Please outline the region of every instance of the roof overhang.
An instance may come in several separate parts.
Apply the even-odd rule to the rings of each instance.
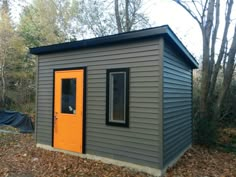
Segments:
[[[83,40],[56,44],[45,46],[40,47],[30,48],[30,52],[31,54],[40,55],[54,53],[64,52],[66,51],[77,50],[85,48],[94,47],[104,45],[108,45],[116,43],[120,43],[124,42],[133,41],[150,38],[159,37],[163,36],[166,40],[173,44],[188,60],[192,68],[198,68],[199,64],[178,38],[168,25],[164,25],[164,26],[157,27],[140,30],[128,32],[112,35],[101,37]]]

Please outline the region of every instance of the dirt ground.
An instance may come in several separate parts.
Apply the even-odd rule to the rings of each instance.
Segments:
[[[133,171],[129,169],[107,164],[97,161],[85,159],[57,152],[53,152],[34,147],[36,146],[31,134],[18,134],[0,133],[0,176],[3,177],[76,177],[74,176],[93,177],[146,177],[150,175]],[[229,176],[236,176],[236,155],[231,153],[226,153],[215,150],[210,150],[199,146],[195,146],[185,153],[185,154],[178,162],[175,166],[168,170],[166,176],[169,177],[175,176],[179,177],[184,176],[189,177],[214,176],[218,177]]]

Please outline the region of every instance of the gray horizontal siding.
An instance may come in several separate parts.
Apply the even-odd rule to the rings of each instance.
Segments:
[[[182,58],[180,55],[176,54],[170,45],[165,43],[164,53],[163,86],[163,109],[164,107],[163,116],[163,132],[164,144],[163,148],[164,162],[164,166],[168,165],[171,161],[175,159],[182,151],[192,143],[192,71],[190,67]]]
[[[93,154],[116,159],[154,167],[160,167],[162,154],[160,146],[162,136],[160,132],[161,115],[161,107],[159,99],[161,98],[160,87],[160,61],[162,53],[160,49],[159,40],[151,40],[133,43],[88,49],[77,51],[45,55],[39,57],[38,99],[38,128],[37,139],[38,143],[51,145],[52,120],[53,69],[59,68],[80,67],[87,66],[87,93],[86,152],[89,154]],[[105,125],[106,93],[106,69],[117,68],[122,68],[129,67],[130,71],[130,124],[129,128],[114,127]]]

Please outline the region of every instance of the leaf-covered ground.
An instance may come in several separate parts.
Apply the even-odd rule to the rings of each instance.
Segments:
[[[139,173],[125,168],[107,164],[97,161],[85,159],[57,152],[52,152],[35,147],[35,142],[32,137],[32,135],[26,134],[18,134],[0,133],[0,177],[68,177],[82,176],[85,177],[101,177],[142,177],[151,176],[144,173]],[[189,177],[194,176],[194,177],[201,176],[236,176],[236,155],[232,153],[226,153],[215,150],[209,150],[205,148],[197,146],[195,146],[185,153],[185,154],[178,162],[175,166],[169,169],[166,175],[167,177],[176,176],[180,177],[183,176]]]
[[[31,134],[18,134],[0,133],[0,176],[17,177],[73,177],[77,176],[88,177],[95,177],[100,176],[109,177],[134,177],[138,176],[143,177],[149,176],[147,174],[135,172],[126,168],[116,166],[103,163],[99,161],[90,160],[68,155],[58,152],[53,152],[34,147],[36,146]]]
[[[217,151],[219,150],[211,149],[207,149],[202,147],[196,146],[194,146],[194,147],[187,151],[185,154],[178,162],[175,166],[169,169],[168,168],[167,177],[177,176],[180,177],[180,176],[187,177],[236,177],[236,155],[232,153],[228,153]]]

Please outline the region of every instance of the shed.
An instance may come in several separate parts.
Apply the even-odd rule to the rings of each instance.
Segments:
[[[198,64],[174,33],[168,25],[158,27],[84,40],[39,47],[30,49],[30,53],[38,55],[37,66],[37,91],[36,138],[37,147],[66,152],[72,152],[81,156],[100,160],[131,167],[157,175],[165,171],[167,167],[177,160],[192,144],[192,70],[198,67]]]

